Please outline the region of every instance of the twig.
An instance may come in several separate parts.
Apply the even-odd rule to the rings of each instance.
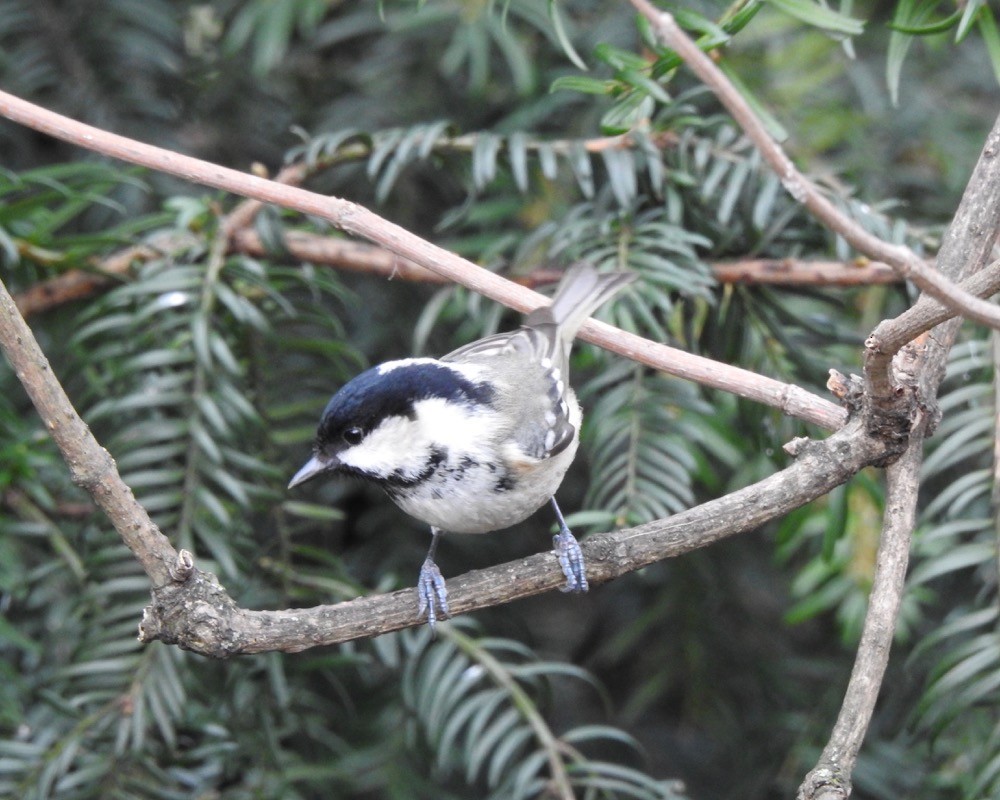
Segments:
[[[547,303],[541,295],[507,280],[421,238],[354,203],[278,183],[142,143],[71,120],[0,91],[0,114],[14,121],[85,148],[189,180],[326,219],[344,232],[365,238],[452,281],[524,313]],[[592,319],[581,328],[580,338],[656,369],[767,404],[788,414],[833,431],[847,419],[843,409],[803,389],[647,340]]]
[[[898,283],[901,279],[891,267],[881,262],[846,262],[786,259],[745,259],[711,263],[714,278],[721,283],[761,284],[783,286],[860,286]]]
[[[920,288],[960,315],[993,328],[1000,328],[1000,308],[963,290],[941,273],[929,266],[907,247],[889,243],[866,231],[832,203],[794,165],[731,82],[718,67],[677,24],[672,15],[655,7],[647,0],[630,0],[631,4],[648,20],[661,40],[676,52],[714,93],[757,147],[791,196],[806,207],[824,225],[841,236],[853,247],[870,258],[890,265],[900,276],[910,279]]]
[[[62,304],[88,297],[127,274],[134,262],[155,257],[157,250],[147,245],[136,245],[121,250],[94,266],[93,270],[71,270],[51,279],[34,285],[15,296],[15,305],[25,317],[49,310]]]
[[[881,541],[865,623],[855,662],[837,722],[815,768],[806,777],[799,791],[798,800],[845,800],[850,795],[852,773],[877,701],[891,645],[903,591],[910,539],[915,521],[923,440],[937,424],[936,398],[949,352],[962,321],[925,294],[915,306],[897,318],[880,323],[865,346],[865,399],[868,424],[907,405],[919,411],[905,454],[887,470],[888,485]],[[1000,121],[998,117],[963,195],[962,201],[943,240],[937,261],[943,274],[954,280],[963,280],[966,289],[992,295],[1000,281],[997,265],[977,272],[990,256],[1000,225]]]
[[[889,266],[881,263],[854,263],[760,258],[709,262],[713,276],[720,283],[762,284],[784,286],[850,286],[897,283],[900,279]],[[283,242],[289,255],[298,260],[327,264],[344,269],[412,281],[446,283],[445,279],[413,262],[398,257],[380,247],[301,231],[288,231]],[[268,255],[267,247],[255,231],[245,229],[237,232],[233,240],[234,250],[256,256]],[[536,270],[521,276],[510,276],[512,281],[531,287],[556,282],[562,274],[556,270]]]

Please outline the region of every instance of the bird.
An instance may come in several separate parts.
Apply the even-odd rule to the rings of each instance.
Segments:
[[[289,490],[322,475],[346,475],[380,486],[401,510],[430,526],[431,542],[417,582],[417,616],[433,628],[439,619],[450,617],[446,583],[434,560],[440,535],[485,533],[510,528],[550,502],[560,530],[553,538],[553,551],[567,580],[563,592],[585,592],[589,589],[581,547],[566,523],[554,496],[577,452],[583,411],[569,382],[570,350],[580,326],[598,308],[636,277],[631,271],[601,272],[586,261],[568,267],[550,303],[526,315],[520,328],[474,341],[440,358],[416,357],[385,362],[352,378],[333,395],[321,415],[311,457],[290,479]]]

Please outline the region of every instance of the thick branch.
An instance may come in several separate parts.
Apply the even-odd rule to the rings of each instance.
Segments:
[[[866,231],[822,194],[817,187],[800,172],[769,133],[745,100],[722,71],[677,24],[672,15],[656,8],[647,0],[630,0],[633,6],[649,21],[664,44],[673,49],[714,93],[757,147],[791,196],[806,207],[824,225],[841,236],[852,246],[871,259],[887,263],[902,277],[910,279],[921,289],[937,299],[956,313],[994,328],[1000,328],[1000,308],[963,290],[942,273],[929,266],[907,247],[889,243]]]
[[[93,495],[152,580],[154,601],[147,611],[140,633],[145,640],[158,639],[211,655],[296,649],[364,637],[418,624],[413,590],[312,609],[288,611],[249,611],[238,608],[211,575],[196,570],[187,551],[175,552],[122,481],[109,454],[102,449],[72,407],[5,288],[0,283],[0,343],[73,472],[74,480]],[[797,439],[794,449],[797,459],[792,466],[750,487],[662,521],[591,538],[585,545],[589,579],[596,584],[657,561],[754,528],[830,491],[866,465],[882,463],[895,455],[894,444],[870,437],[857,419],[820,444]],[[554,556],[542,554],[450,580],[450,605],[456,614],[555,589],[565,580]]]
[[[591,536],[583,544],[589,582],[594,586],[661,560],[700,548],[727,537],[747,532],[829,492],[865,466],[884,462],[895,455],[894,446],[868,436],[861,422],[856,420],[822,442],[796,440],[794,464],[755,484],[669,518],[629,529]],[[415,590],[409,589],[316,608],[275,611],[253,611],[239,608],[210,575],[196,571],[186,583],[175,583],[156,589],[141,626],[141,638],[146,641],[157,639],[216,657],[275,650],[292,651],[372,636],[417,625]],[[448,579],[450,608],[456,615],[557,589],[566,581],[553,553],[541,554]]]
[[[517,310],[528,312],[547,302],[541,295],[507,280],[421,238],[354,203],[278,183],[141,143],[66,118],[0,91],[0,115],[83,147],[189,180],[295,210],[327,220],[344,232],[365,238],[444,277]],[[581,328],[580,338],[654,368],[778,408],[782,412],[829,429],[837,429],[847,417],[843,409],[800,388],[658,344],[592,319]]]
[[[799,800],[845,800],[850,796],[852,772],[874,711],[888,659],[904,587],[910,540],[915,526],[923,440],[936,424],[936,398],[949,353],[962,322],[935,302],[923,301],[896,319],[883,323],[876,330],[898,337],[895,354],[873,368],[871,339],[866,354],[866,417],[868,422],[895,413],[904,405],[918,410],[905,455],[887,470],[888,481],[885,516],[868,611],[853,670],[838,719],[816,767],[806,777],[798,793]],[[968,287],[986,292],[997,283],[996,267],[976,273],[992,251],[1000,215],[1000,174],[997,170],[1000,123],[998,119],[942,244],[938,262],[949,278],[965,279]],[[916,329],[915,321],[927,322],[926,315],[951,317],[925,334]]]

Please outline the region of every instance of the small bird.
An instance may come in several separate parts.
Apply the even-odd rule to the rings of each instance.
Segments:
[[[561,531],[553,537],[554,552],[568,581],[563,591],[588,591],[582,550],[565,522],[554,496],[577,451],[582,412],[568,380],[570,351],[575,334],[589,315],[635,277],[632,273],[600,273],[590,264],[580,263],[568,269],[550,305],[528,314],[520,328],[472,342],[439,359],[411,358],[386,362],[354,377],[332,397],[321,416],[311,459],[290,479],[289,490],[325,473],[354,476],[380,486],[403,511],[431,526],[431,545],[418,577],[418,617],[426,615],[432,629],[439,618],[450,616],[445,583],[434,557],[441,533],[483,533],[511,527],[550,501]]]

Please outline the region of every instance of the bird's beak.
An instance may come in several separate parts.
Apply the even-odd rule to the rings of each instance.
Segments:
[[[339,463],[336,457],[332,457],[322,458],[314,455],[309,461],[298,470],[292,478],[288,485],[288,489],[298,486],[325,472],[336,469]]]

